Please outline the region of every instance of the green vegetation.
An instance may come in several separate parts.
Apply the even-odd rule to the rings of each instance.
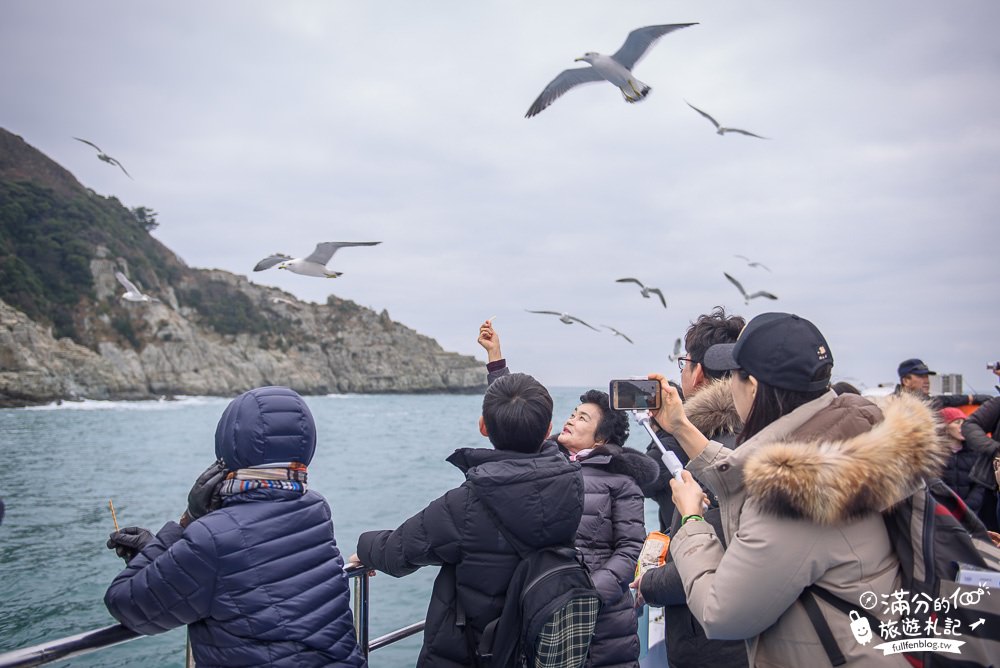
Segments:
[[[194,308],[201,317],[200,322],[211,327],[219,334],[232,335],[244,333],[255,334],[271,334],[274,330],[271,320],[258,310],[248,296],[224,283],[216,281],[202,281],[197,288],[175,290],[180,304]]]

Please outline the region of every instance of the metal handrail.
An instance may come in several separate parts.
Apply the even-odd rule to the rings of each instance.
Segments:
[[[116,624],[20,649],[0,653],[0,668],[23,668],[42,665],[79,656],[139,638],[143,636],[120,624]],[[408,637],[422,630],[426,624],[423,620],[381,636],[368,643],[369,615],[369,569],[362,565],[345,567],[345,571],[349,578],[355,578],[354,613],[359,646],[366,658],[370,652]]]

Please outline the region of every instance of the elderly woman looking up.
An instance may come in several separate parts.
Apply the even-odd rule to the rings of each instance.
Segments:
[[[590,667],[605,666],[638,667],[640,648],[637,632],[637,615],[629,588],[645,536],[643,495],[638,485],[654,481],[659,473],[656,462],[639,451],[622,446],[629,435],[628,415],[611,410],[608,394],[597,390],[586,391],[554,440],[570,459],[580,462],[584,478],[585,497],[583,513],[574,544],[582,553],[602,602],[586,665]],[[489,320],[480,327],[478,342],[488,351],[489,382],[509,372],[501,353],[499,338]]]
[[[690,458],[687,468],[714,490],[719,499],[727,548],[723,549],[712,525],[701,520],[702,490],[687,471],[671,483],[677,507],[684,519],[670,546],[692,612],[710,638],[746,639],[750,666],[810,666],[830,663],[807,609],[819,610],[847,666],[909,666],[902,654],[885,655],[875,647],[880,639],[861,645],[853,636],[850,617],[829,603],[812,597],[812,585],[855,607],[865,591],[888,596],[895,590],[899,567],[881,512],[940,471],[948,451],[936,437],[933,411],[917,398],[902,395],[888,399],[881,409],[858,394],[838,395],[828,388],[834,358],[821,332],[808,320],[785,313],[765,313],[751,320],[734,344],[717,344],[706,352],[704,364],[710,368],[732,370],[731,388],[736,408],[745,424],[734,451],[705,439],[686,418],[675,390],[661,378],[663,407],[653,417],[679,440]]]

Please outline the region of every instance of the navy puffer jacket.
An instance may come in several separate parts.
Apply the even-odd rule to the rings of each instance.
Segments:
[[[523,552],[555,545],[572,545],[581,516],[584,486],[579,464],[570,462],[552,446],[534,454],[488,449],[461,448],[448,458],[476,487],[472,493],[467,482],[434,501],[395,530],[367,532],[360,536],[357,553],[364,564],[398,577],[411,573],[421,566],[441,565],[428,606],[423,646],[416,664],[422,668],[458,668],[472,665],[463,628],[456,625],[456,598],[461,604],[477,642],[486,624],[500,614],[511,577],[521,558],[496,525],[494,516]]]
[[[224,506],[183,528],[169,521],[113,582],[104,597],[110,613],[128,627],[142,634],[159,633],[187,623],[197,666],[366,666],[355,641],[348,582],[335,538],[329,505],[318,493],[260,489],[226,498]],[[303,398],[287,388],[271,387],[255,389],[235,399],[222,415],[216,435],[216,453],[230,469],[294,460],[308,465],[315,447],[315,425]]]
[[[655,480],[659,472],[655,461],[639,451],[609,443],[597,447],[581,461],[585,490],[583,514],[576,535],[576,545],[583,554],[602,602],[602,606],[588,656],[587,667],[638,667],[639,646],[637,615],[628,585],[633,581],[637,561],[646,536],[644,521],[644,499],[639,484],[646,485]]]

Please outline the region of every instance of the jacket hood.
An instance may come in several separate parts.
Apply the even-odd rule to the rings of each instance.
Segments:
[[[733,402],[730,381],[726,379],[717,379],[700,389],[684,402],[684,410],[687,417],[698,430],[708,438],[712,438],[722,434],[738,434],[742,431],[743,423],[736,410]]]
[[[855,395],[842,395],[783,441],[761,444],[747,457],[744,473],[747,494],[766,511],[780,516],[803,518],[825,525],[843,522],[871,512],[882,512],[910,495],[924,479],[939,475],[949,455],[948,445],[939,438],[933,409],[918,398],[904,393],[888,397],[877,407],[866,399]],[[858,425],[870,422],[872,427],[859,433]],[[850,434],[841,439],[823,434]]]
[[[316,446],[316,430],[314,420],[303,398],[291,389],[283,387],[262,387],[247,392],[234,399],[225,410],[218,424],[215,439],[215,455],[224,461],[226,469],[231,470],[272,463],[297,462],[307,465],[311,462]]]
[[[581,462],[585,465],[603,465],[608,471],[628,476],[634,479],[638,485],[643,486],[648,485],[655,481],[660,475],[659,467],[655,460],[643,453],[633,449],[615,444],[607,443],[596,448]]]
[[[523,551],[556,544],[572,545],[583,512],[584,486],[580,465],[569,461],[553,446],[545,445],[539,453],[527,454],[500,450],[467,448],[458,450],[447,460],[466,472],[467,481],[474,485],[476,495],[497,522],[501,523],[505,532],[518,543],[515,547]]]

